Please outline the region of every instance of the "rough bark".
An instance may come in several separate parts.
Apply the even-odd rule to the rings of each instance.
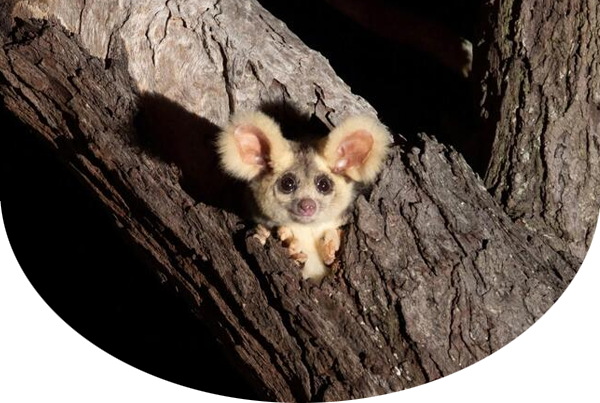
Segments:
[[[363,99],[352,94],[322,56],[312,51],[254,1],[177,1],[136,3],[18,2],[13,15],[59,21],[22,22],[13,26],[0,51],[0,89],[6,106],[56,150],[104,204],[125,236],[133,243],[166,284],[181,293],[226,347],[232,359],[265,399],[284,401],[340,400],[377,395],[412,387],[454,372],[492,353],[522,333],[551,306],[568,284],[579,264],[559,238],[551,242],[508,217],[461,156],[425,135],[408,151],[396,145],[383,173],[369,194],[358,199],[334,275],[318,285],[300,279],[298,268],[285,257],[285,250],[272,239],[263,247],[249,235],[250,225],[231,212],[213,206],[181,185],[187,171],[197,169],[164,161],[138,143],[140,135],[132,124],[145,102],[159,103],[157,121],[168,108],[177,113],[164,118],[171,133],[194,131],[202,145],[235,109],[256,107],[265,102],[293,100],[299,108],[330,127],[350,113],[375,113]],[[196,147],[177,151],[194,155]]]
[[[481,113],[485,122],[484,135],[494,140],[491,159],[485,179],[485,183],[513,219],[521,220],[532,230],[551,238],[558,237],[567,241],[569,252],[582,259],[590,245],[600,206],[600,40],[598,33],[600,21],[600,4],[593,0],[557,0],[550,3],[538,0],[497,0],[484,5],[484,40],[476,55],[482,90]]]

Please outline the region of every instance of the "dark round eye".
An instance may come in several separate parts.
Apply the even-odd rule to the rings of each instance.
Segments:
[[[315,184],[319,192],[323,194],[328,194],[332,191],[333,187],[333,183],[330,178],[324,175],[319,175],[315,180]]]
[[[289,173],[288,173],[284,175],[279,179],[279,181],[278,185],[280,192],[288,194],[294,192],[297,188],[298,187],[298,183],[296,178],[293,174]]]

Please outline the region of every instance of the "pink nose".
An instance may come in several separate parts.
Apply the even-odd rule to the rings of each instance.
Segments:
[[[315,201],[311,199],[305,198],[306,199],[301,199],[298,204],[298,208],[300,212],[301,215],[306,216],[311,216],[315,213],[316,209],[317,206]]]

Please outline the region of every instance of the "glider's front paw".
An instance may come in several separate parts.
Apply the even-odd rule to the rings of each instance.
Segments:
[[[319,248],[322,260],[327,265],[331,265],[335,260],[335,256],[340,247],[341,230],[337,229],[330,229],[325,232],[320,243],[320,248]]]
[[[288,254],[296,263],[300,265],[306,262],[308,256],[303,252],[301,251],[299,241],[294,237],[292,232],[289,228],[285,227],[280,227],[277,232],[279,238],[287,249]]]
[[[255,233],[252,236],[258,240],[261,244],[261,245],[265,245],[268,238],[270,237],[271,233],[267,228],[260,224],[258,224],[255,229]]]

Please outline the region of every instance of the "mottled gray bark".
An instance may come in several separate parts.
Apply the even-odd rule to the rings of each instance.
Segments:
[[[293,102],[329,127],[351,113],[375,113],[364,100],[352,94],[323,58],[311,50],[254,1],[170,1],[143,6],[104,1],[101,7],[83,2],[18,3],[13,13],[58,21],[26,22],[12,28],[0,51],[0,90],[6,106],[56,150],[106,207],[121,230],[166,284],[181,294],[221,341],[235,364],[265,399],[285,401],[339,400],[377,395],[412,387],[456,371],[494,352],[524,331],[549,308],[567,286],[580,263],[558,238],[551,242],[520,223],[514,223],[460,156],[424,134],[410,150],[396,145],[382,175],[369,194],[359,197],[333,274],[320,285],[301,280],[298,268],[285,255],[285,250],[272,238],[264,247],[248,234],[252,226],[227,210],[212,206],[199,186],[197,195],[181,181],[204,180],[209,159],[197,163],[189,159],[206,151],[212,137],[234,109],[254,107],[275,100]],[[134,127],[140,108],[150,109],[159,131],[193,133],[192,144],[159,156],[147,150],[140,138],[147,133]]]
[[[600,206],[600,38],[598,31],[600,20],[600,4],[594,0],[561,0],[549,2],[538,0],[502,1],[498,0],[486,3],[483,10],[483,41],[476,53],[476,67],[481,78],[482,96],[481,100],[482,114],[485,124],[484,135],[494,140],[492,155],[485,180],[487,186],[513,219],[522,221],[529,229],[547,237],[565,240],[571,253],[582,260],[591,242]]]

